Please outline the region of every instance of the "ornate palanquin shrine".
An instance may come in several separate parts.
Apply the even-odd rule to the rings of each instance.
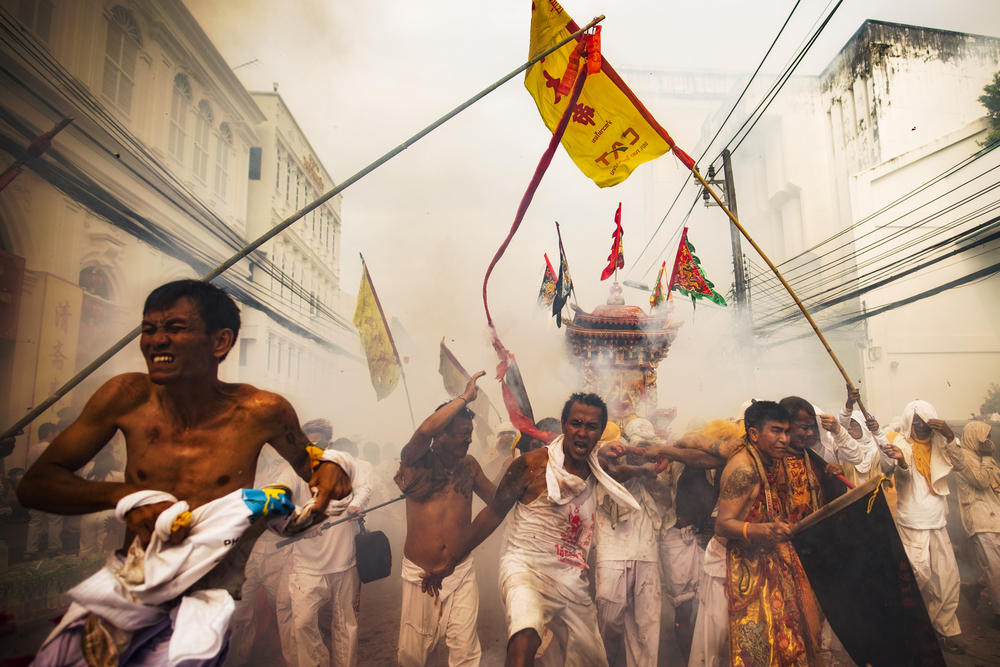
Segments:
[[[657,366],[666,356],[683,322],[673,322],[673,304],[670,300],[653,315],[647,315],[640,307],[625,305],[621,287],[614,282],[606,304],[597,307],[589,314],[576,306],[572,323],[567,323],[567,342],[578,361],[582,391],[598,393],[609,406],[609,418],[622,428],[634,418],[641,417],[650,420],[658,432],[663,432],[676,415],[676,408],[658,409]]]

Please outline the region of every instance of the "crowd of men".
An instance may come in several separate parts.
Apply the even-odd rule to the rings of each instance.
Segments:
[[[331,422],[318,418],[301,426],[293,408],[279,395],[218,380],[218,369],[240,332],[238,310],[225,292],[199,281],[178,281],[154,290],[144,308],[141,344],[148,372],[116,376],[95,393],[77,419],[57,434],[47,431],[16,492],[36,526],[28,546],[61,515],[114,516],[127,526],[124,550],[110,556],[102,572],[80,586],[69,611],[38,652],[36,665],[176,664],[182,661],[237,667],[250,661],[261,598],[273,610],[287,667],[343,667],[357,665],[361,588],[355,543],[359,521],[373,502],[401,492],[406,501],[397,664],[421,667],[443,638],[451,665],[479,665],[482,653],[477,628],[481,594],[472,553],[505,523],[498,553],[483,554],[496,575],[507,631],[506,664],[655,666],[663,634],[672,632],[690,667],[833,664],[836,641],[791,544],[793,526],[854,484],[885,475],[895,480],[895,521],[941,647],[952,654],[964,652],[956,612],[962,585],[946,525],[949,474],[956,473],[963,525],[985,574],[981,582],[963,590],[975,603],[986,588],[994,610],[1000,610],[1000,482],[988,423],[969,422],[959,438],[926,401],[912,401],[889,430],[856,409],[860,394],[850,387],[840,414],[829,415],[799,396],[749,402],[734,417],[697,425],[678,439],[656,433],[651,423],[633,414],[611,423],[604,400],[594,394],[574,393],[559,415],[532,432],[558,435],[547,443],[503,424],[496,447],[482,463],[470,452],[478,372],[460,395],[428,415],[399,453],[334,437]],[[120,430],[128,452],[124,473],[113,471],[106,446]],[[672,608],[673,632],[662,622],[665,604]],[[487,505],[473,517],[473,495]],[[329,609],[329,639],[319,624]],[[176,595],[153,595],[176,584]]]

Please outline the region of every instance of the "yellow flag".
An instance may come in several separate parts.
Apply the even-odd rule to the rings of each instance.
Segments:
[[[609,187],[624,181],[635,168],[672,150],[690,170],[694,164],[691,158],[675,147],[669,135],[643,106],[603,56],[600,72],[589,73],[561,143],[577,166],[600,187]],[[532,96],[547,127],[554,132],[565,110],[569,96],[558,94],[558,88],[577,45],[574,40],[529,68],[524,83]],[[532,13],[529,58],[533,57],[580,29],[555,0],[537,0],[532,3]]]
[[[353,322],[358,330],[368,361],[372,384],[376,392],[378,400],[385,398],[395,389],[401,375],[402,369],[390,332],[366,267],[363,261],[363,272]]]

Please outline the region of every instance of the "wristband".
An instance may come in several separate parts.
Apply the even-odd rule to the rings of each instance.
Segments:
[[[456,399],[461,399],[467,406],[469,402],[463,395],[459,395]]]
[[[750,522],[745,522],[742,530],[743,536],[745,540],[749,541],[748,535],[747,534],[747,530],[749,523]]]

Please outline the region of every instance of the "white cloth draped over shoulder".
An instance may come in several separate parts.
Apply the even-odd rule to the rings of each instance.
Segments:
[[[563,447],[564,436],[559,436],[548,445],[548,464],[546,468],[546,483],[549,500],[559,505],[565,505],[587,488],[587,481],[574,475],[565,469],[565,453]],[[614,501],[633,510],[637,511],[641,509],[639,504],[628,491],[602,468],[598,456],[598,447],[595,446],[588,458],[589,467],[597,482]]]

